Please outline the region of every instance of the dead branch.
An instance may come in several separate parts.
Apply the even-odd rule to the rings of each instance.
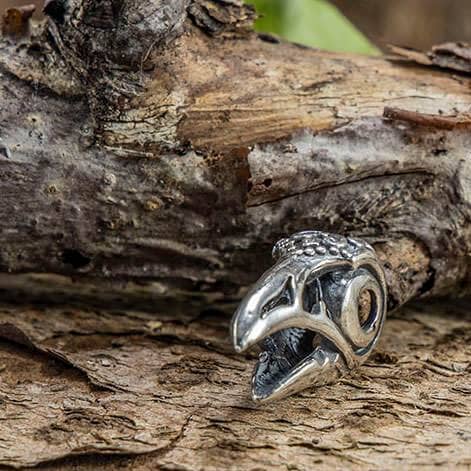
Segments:
[[[249,30],[254,11],[237,2],[191,1],[128,2],[118,10],[109,2],[71,0],[47,2],[48,24],[35,30],[32,38],[15,41],[5,37],[1,43],[2,91],[1,137],[0,268],[7,273],[44,272],[86,278],[157,281],[170,298],[182,292],[233,295],[256,278],[269,261],[269,247],[278,237],[300,229],[315,228],[363,236],[377,246],[388,272],[392,307],[423,293],[444,293],[464,285],[469,267],[470,235],[470,165],[466,153],[471,141],[468,129],[421,129],[382,118],[385,107],[416,113],[452,115],[469,112],[469,78],[429,69],[404,67],[381,59],[331,54],[259,37]]]

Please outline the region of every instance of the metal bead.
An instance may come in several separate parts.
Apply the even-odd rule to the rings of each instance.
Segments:
[[[366,360],[373,349],[380,335],[385,318],[387,302],[387,293],[384,272],[371,246],[357,239],[346,239],[342,236],[309,231],[297,234],[276,244],[274,250],[280,257],[273,267],[262,276],[239,306],[232,321],[231,331],[234,345],[237,351],[243,351],[257,344],[263,348],[252,378],[252,398],[257,401],[268,401],[282,398],[308,387],[333,382]],[[349,260],[349,269],[339,255]]]

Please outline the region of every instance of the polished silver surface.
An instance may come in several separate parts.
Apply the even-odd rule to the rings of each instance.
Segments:
[[[387,295],[384,273],[372,247],[364,241],[316,231],[305,231],[278,242],[272,251],[276,264],[264,274],[246,295],[234,315],[231,327],[231,334],[236,351],[241,352],[258,344],[262,351],[252,377],[252,396],[255,401],[267,401],[281,398],[309,387],[331,383],[366,360],[378,340],[385,319]]]

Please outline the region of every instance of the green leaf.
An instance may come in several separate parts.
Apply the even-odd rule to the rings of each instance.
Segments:
[[[341,14],[335,7],[325,0],[247,0],[247,3],[253,4],[261,16],[256,22],[256,29],[261,32],[274,33],[288,40],[319,48],[336,51],[360,53],[374,55],[380,52],[373,46],[364,35],[353,26],[348,19]]]

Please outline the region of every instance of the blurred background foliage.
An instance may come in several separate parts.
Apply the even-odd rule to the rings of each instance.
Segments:
[[[247,3],[254,5],[260,16],[256,24],[256,29],[261,32],[273,33],[288,40],[319,48],[336,51],[369,54],[378,54],[379,50],[334,6],[325,0],[246,0]]]

